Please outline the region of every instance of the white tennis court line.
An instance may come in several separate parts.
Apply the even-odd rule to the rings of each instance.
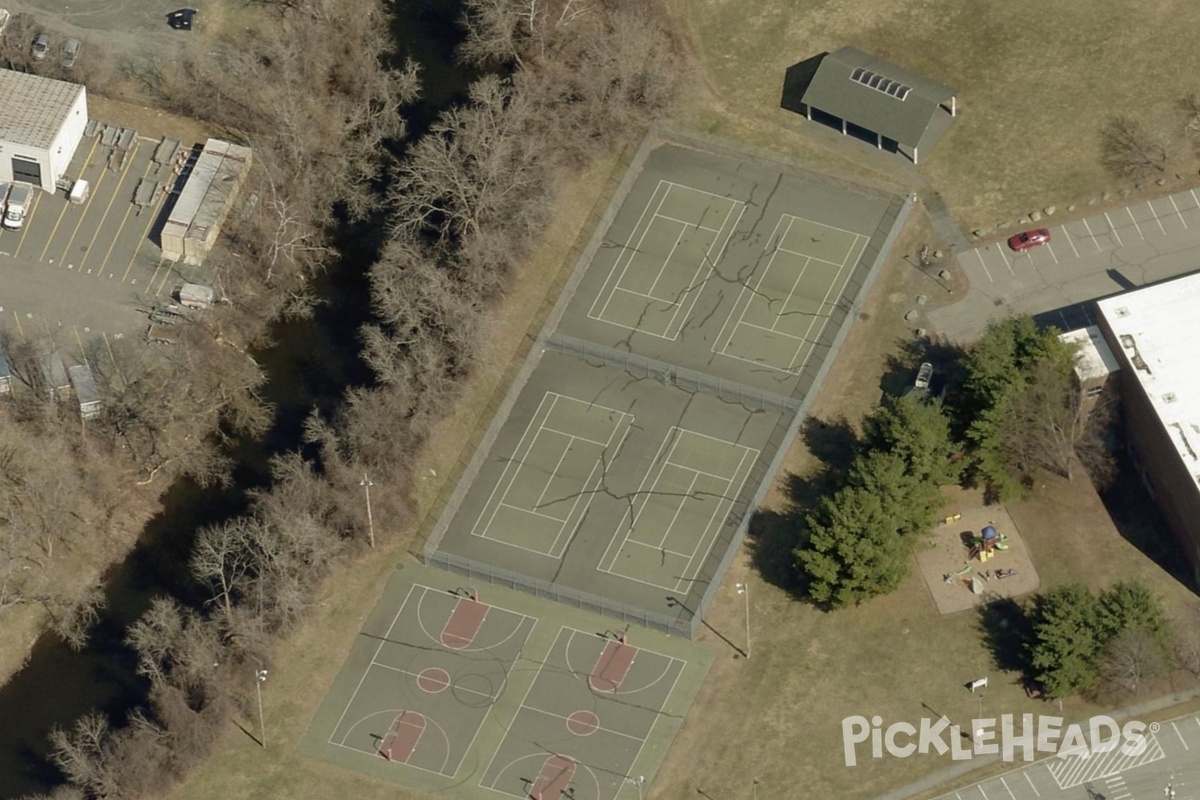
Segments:
[[[779,247],[775,251],[804,258],[810,261],[814,261],[833,266],[841,266],[845,263],[841,264],[804,253],[799,252],[787,249],[788,248]]]
[[[625,511],[597,567],[599,571],[657,588],[679,591],[694,579],[718,537],[722,523],[712,526],[719,513],[723,519],[735,502],[749,476],[750,469],[742,472],[748,456],[752,465],[759,454],[759,450],[675,426],[668,432],[635,493],[643,501],[630,518],[630,509]],[[661,545],[671,533],[675,521],[689,499],[700,471],[689,466],[672,461],[671,457],[683,439],[684,434],[705,438],[743,451],[733,477],[716,476],[705,472],[706,476],[725,482],[725,490],[717,501],[707,524],[696,539],[687,563],[673,585],[652,582],[623,573],[616,569],[619,558],[627,543],[635,543],[656,551],[685,557],[685,554],[662,549]],[[656,545],[634,538],[639,519],[657,490],[658,483],[668,466],[693,472],[692,483],[679,504],[672,519]],[[709,540],[704,557],[699,560],[696,571],[691,570],[705,538]],[[670,451],[663,457],[668,442],[672,442]],[[734,484],[740,474],[742,478],[735,489]],[[656,473],[653,464],[659,465]],[[623,528],[624,536],[618,536]]]
[[[601,465],[600,459],[593,465],[585,482],[577,494],[566,517],[561,519],[538,510],[553,479],[558,474],[557,470],[576,439],[607,450],[618,430],[625,430],[617,450],[623,446],[632,427],[633,416],[621,411],[548,391],[543,397],[487,500],[471,531],[473,535],[529,552],[553,558],[561,558],[561,553],[556,552],[566,530],[566,525],[574,516],[584,495],[589,505],[594,497],[587,489],[595,479],[596,471]],[[546,481],[535,507],[531,509],[507,502],[507,496],[517,481],[527,458],[537,444],[538,438],[544,430],[569,439],[550,478]],[[559,529],[548,550],[539,550],[488,534],[502,507],[559,523]],[[600,442],[549,428],[545,424],[551,417],[560,399],[584,405],[590,410],[606,411],[618,417],[606,442]],[[548,399],[551,407],[542,413]],[[496,499],[502,485],[505,489]],[[487,515],[488,507],[493,510]]]
[[[685,292],[691,295],[691,302],[687,306],[689,315],[698,300],[698,288],[708,279],[697,280],[706,267],[711,275],[715,262],[719,260],[745,210],[743,202],[682,184],[660,180],[642,212],[621,254],[615,262],[587,314],[589,318],[674,341],[678,338],[679,330],[675,328],[676,322],[686,303],[680,298],[661,298],[652,293],[671,262],[671,258],[688,228],[697,229],[716,234],[696,268]],[[655,219],[664,219],[683,226],[667,257],[659,268],[649,294],[625,289],[621,284],[636,254],[652,227]],[[675,311],[664,332],[660,334],[653,331],[627,325],[607,319],[606,315],[609,305],[619,290],[629,294],[676,306]],[[677,189],[709,196],[729,205],[721,228],[716,230],[660,213],[672,189]],[[646,215],[663,185],[667,187],[647,222]],[[741,207],[733,227],[728,226],[733,211]],[[644,228],[635,245],[631,247],[633,237],[644,224]],[[597,313],[597,306],[603,298],[604,304]],[[728,227],[728,232],[723,239],[721,235]],[[618,276],[618,266],[622,266]]]
[[[783,372],[801,372],[812,353],[810,334],[819,317],[822,322],[821,333],[828,322],[828,315],[817,315],[810,319],[808,327],[802,336],[779,331],[775,328],[793,297],[797,286],[807,270],[808,263],[814,260],[837,266],[838,270],[819,307],[823,309],[828,305],[830,294],[845,272],[840,292],[844,290],[853,272],[853,264],[847,272],[846,267],[853,254],[855,265],[870,238],[854,232],[788,214],[783,214],[767,242],[774,240],[780,244],[774,249],[765,269],[760,273],[753,289],[744,286],[720,333],[714,342],[712,352],[728,357]],[[806,259],[790,291],[774,321],[771,333],[799,341],[798,346],[786,368],[765,361],[755,360],[727,352],[742,325],[760,330],[767,330],[762,326],[747,322],[745,318],[755,296],[759,296],[762,282],[773,267],[779,251]],[[796,221],[845,233],[853,237],[840,265],[781,247]],[[795,367],[801,351],[807,346],[809,350],[800,367]],[[735,312],[739,315],[727,337],[726,332]],[[785,218],[789,220],[786,228],[780,236],[779,229]],[[743,300],[749,292],[751,298]]]
[[[829,322],[829,315],[824,315],[819,318],[821,324],[816,336],[811,335],[819,317],[812,317],[802,341],[792,358],[791,365],[787,371],[798,373],[804,370],[815,349],[815,344],[809,343],[819,341]],[[830,304],[829,299],[834,290],[837,278],[844,274],[841,287],[837,291],[837,295],[841,296],[844,292],[854,271],[853,265],[845,269],[853,253],[854,255],[853,264],[857,264],[858,259],[865,250],[868,239],[864,236],[858,236],[845,258],[835,278],[835,283],[830,286],[818,308],[823,309]],[[798,366],[795,361],[800,358],[800,354],[807,346],[807,351]],[[855,255],[854,251],[861,241],[862,246]]]
[[[721,229],[714,229],[695,223],[693,223],[664,214],[655,214],[656,217],[678,223],[687,227],[702,230],[713,233],[720,233]]]

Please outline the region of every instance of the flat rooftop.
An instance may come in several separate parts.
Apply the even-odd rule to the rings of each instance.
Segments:
[[[1098,379],[1119,371],[1120,365],[1098,327],[1093,325],[1061,334],[1059,338],[1065,343],[1076,345],[1078,349],[1076,354],[1075,371],[1081,381],[1089,381]]]
[[[1194,324],[1196,309],[1200,304],[1200,274],[1195,274],[1099,301],[1097,306],[1115,337],[1114,348],[1119,347],[1133,368],[1132,373],[1138,380],[1182,460],[1196,480],[1200,483],[1200,327]]]
[[[62,126],[78,96],[85,91],[84,86],[6,69],[0,69],[0,142],[42,149],[49,148]]]

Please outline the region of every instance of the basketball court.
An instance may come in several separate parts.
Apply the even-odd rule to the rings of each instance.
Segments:
[[[491,706],[504,692],[509,673],[537,620],[473,598],[466,590],[451,592],[414,584],[383,635],[327,740],[332,745],[446,777],[456,775]]]
[[[684,640],[640,630],[610,629],[611,621],[496,586],[462,587],[447,573],[417,566],[396,571],[300,744],[303,754],[395,783],[473,800],[506,795],[523,800],[633,800],[650,780],[702,682],[712,654]]]
[[[612,634],[602,635],[562,626],[549,653],[481,779],[481,786],[521,800],[558,800],[565,795],[573,800],[611,800],[640,797],[639,772],[634,768],[686,665],[682,660],[630,643]]]
[[[728,319],[713,347],[714,353],[786,372],[802,371],[807,364],[839,304],[844,304],[843,294],[852,272],[867,243],[867,236],[787,214],[783,213],[766,247],[770,255],[765,267],[751,283],[743,287]]]
[[[670,340],[677,339],[699,296],[745,210],[745,203],[667,180],[659,180],[643,209],[628,242],[612,266],[588,313],[589,318]]]

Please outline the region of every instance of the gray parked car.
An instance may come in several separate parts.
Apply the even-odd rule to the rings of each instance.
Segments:
[[[68,40],[64,47],[61,65],[65,70],[69,70],[73,69],[77,61],[82,44],[79,39],[73,38]]]
[[[32,45],[31,52],[32,58],[37,61],[44,60],[49,50],[50,42],[49,34],[45,32],[40,32],[34,40]]]

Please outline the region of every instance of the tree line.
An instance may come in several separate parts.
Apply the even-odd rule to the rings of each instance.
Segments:
[[[231,436],[264,432],[273,416],[259,393],[264,378],[251,353],[268,342],[266,320],[313,312],[311,280],[337,256],[330,234],[348,221],[378,232],[377,258],[367,265],[373,318],[361,331],[362,356],[375,380],[349,388],[336,412],[312,414],[303,427],[308,448],[273,458],[269,485],[251,493],[248,513],[199,530],[189,569],[208,599],[197,609],[160,597],[126,637],[149,688],[149,703],[120,724],[92,714],[53,734],[53,759],[67,781],[50,795],[59,799],[158,796],[208,754],[219,733],[248,701],[237,675],[269,663],[273,647],[304,615],[322,585],[368,548],[359,481],[365,470],[381,485],[376,511],[381,543],[409,533],[414,462],[431,431],[474,372],[489,319],[546,227],[561,179],[640,131],[669,108],[682,75],[683,56],[661,4],[644,0],[542,0],[466,0],[460,59],[487,68],[464,103],[448,110],[420,137],[408,136],[402,111],[419,93],[420,69],[392,54],[384,11],[364,0],[290,0],[264,3],[269,13],[259,26],[191,49],[171,63],[150,59],[127,65],[127,74],[167,109],[209,121],[255,151],[255,164],[245,192],[258,201],[232,219],[229,234],[211,258],[224,303],[202,324],[189,325],[183,348],[116,347],[100,380],[114,397],[100,424],[102,438],[139,465],[138,480],[162,485],[181,473],[212,482],[230,479],[223,445]]]

